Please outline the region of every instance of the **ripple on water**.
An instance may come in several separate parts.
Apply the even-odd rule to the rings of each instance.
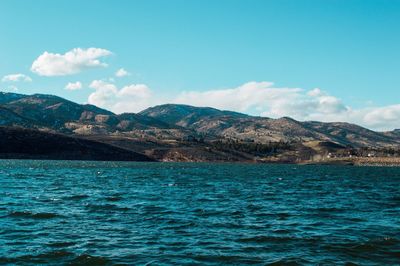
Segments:
[[[98,256],[92,256],[87,254],[83,254],[75,258],[66,265],[94,265],[92,266],[100,265],[98,266],[105,265],[111,265],[111,261],[108,259],[104,257]]]
[[[83,194],[79,195],[75,195],[69,196],[62,198],[65,200],[80,200],[84,199],[89,198],[89,195]]]
[[[130,210],[130,208],[128,207],[121,207],[117,205],[113,204],[89,204],[85,207],[91,211],[103,212],[114,211],[120,211],[125,212]]]
[[[25,255],[17,257],[6,257],[0,258],[0,262],[4,264],[20,264],[24,265],[25,264],[32,265],[54,263],[61,260],[67,260],[73,258],[75,254],[71,252],[64,250],[54,250],[56,251],[52,251],[38,254],[34,255]]]
[[[325,248],[329,250],[333,250],[337,252],[346,254],[351,255],[357,257],[387,257],[400,258],[400,253],[399,246],[400,242],[399,239],[391,237],[382,237],[384,238],[373,239],[363,242],[344,243],[332,244],[326,246]]]
[[[13,211],[15,212],[10,212],[8,215],[8,217],[16,218],[29,219],[47,219],[62,218],[65,216],[56,213],[52,213],[46,212],[35,213],[27,211]]]
[[[113,196],[111,197],[106,197],[105,200],[108,201],[112,202],[119,201],[120,201],[124,198],[117,196]]]
[[[49,247],[60,248],[68,247],[73,246],[77,244],[77,242],[50,242],[52,243],[47,243],[47,244]]]

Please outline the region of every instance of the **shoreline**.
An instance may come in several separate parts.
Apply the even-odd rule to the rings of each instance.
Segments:
[[[108,160],[91,158],[80,158],[74,159],[69,157],[65,158],[57,157],[45,156],[23,155],[15,156],[15,154],[11,155],[0,154],[0,160],[23,160],[30,161],[28,160],[59,161],[70,161],[77,162],[81,161],[100,162],[126,162],[124,163],[133,162],[160,163],[200,163],[231,164],[271,164],[294,165],[312,165],[319,166],[317,165],[347,166],[367,166],[390,167],[400,167],[400,157],[392,158],[387,158],[383,157],[375,158],[351,158],[353,159],[345,158],[340,158],[317,161],[300,161],[296,162],[273,160],[253,160],[233,161],[225,160],[227,161],[219,160],[179,160],[174,161],[172,160],[160,160],[146,161],[130,160],[127,158],[123,160],[117,159],[113,160],[113,159]]]

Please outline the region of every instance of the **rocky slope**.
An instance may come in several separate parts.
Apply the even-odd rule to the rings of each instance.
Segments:
[[[148,116],[170,123],[188,128],[205,135],[214,135],[219,137],[230,138],[243,141],[251,141],[263,143],[278,141],[300,142],[315,141],[328,141],[337,143],[341,145],[357,147],[370,146],[379,147],[396,146],[400,145],[400,134],[376,132],[353,124],[345,123],[325,123],[313,121],[302,122],[286,117],[275,119],[249,116],[238,113],[216,110],[218,109],[194,107],[183,105],[174,105],[168,104],[154,107],[144,110],[140,114]]]

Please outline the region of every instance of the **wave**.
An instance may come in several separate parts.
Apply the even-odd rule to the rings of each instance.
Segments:
[[[87,198],[89,198],[89,196],[85,194],[80,194],[82,195],[74,195],[66,197],[63,198],[66,200],[81,200]]]
[[[8,217],[19,218],[41,219],[49,219],[58,218],[62,218],[65,216],[60,215],[60,214],[48,212],[34,213],[27,211],[14,211],[16,212],[12,212],[7,215]]]
[[[118,211],[128,211],[131,209],[128,207],[120,207],[116,205],[112,204],[90,204],[86,205],[86,208],[91,210],[92,211],[111,211],[109,210]]]
[[[98,256],[92,256],[87,254],[77,255],[71,252],[64,250],[57,250],[43,253],[36,255],[25,255],[17,257],[0,257],[0,264],[16,264],[18,265],[23,264],[23,265],[27,264],[31,265],[42,264],[50,264],[54,265],[54,262],[57,261],[57,264],[64,265],[112,265],[112,261],[106,257]]]

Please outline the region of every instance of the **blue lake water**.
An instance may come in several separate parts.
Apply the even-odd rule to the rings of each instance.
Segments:
[[[239,164],[86,162],[1,160],[0,165],[0,264],[103,265],[172,265],[241,265],[245,264],[264,265],[346,265],[400,265],[400,168]]]

